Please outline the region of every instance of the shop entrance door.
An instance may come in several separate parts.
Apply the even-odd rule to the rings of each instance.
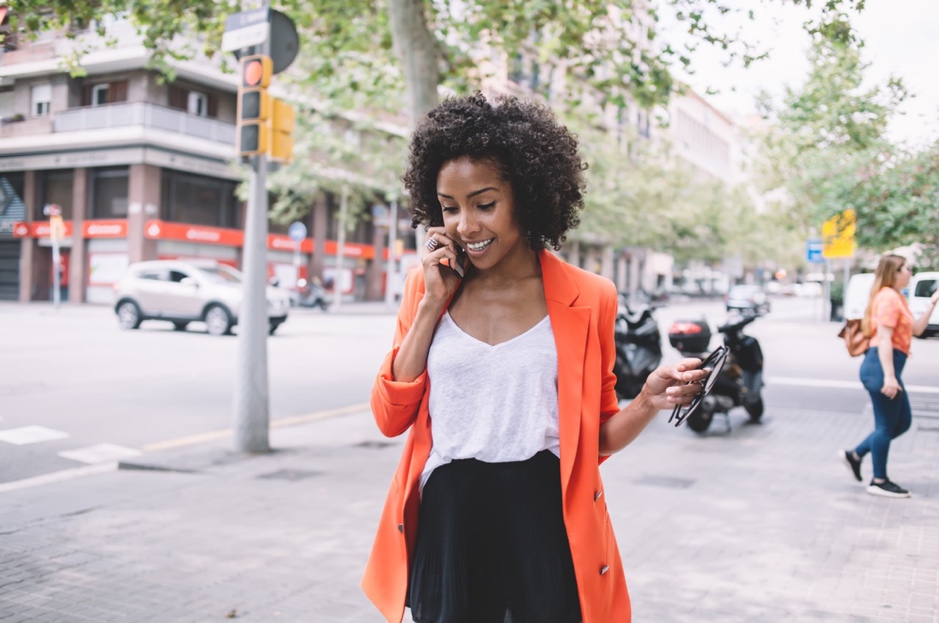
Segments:
[[[20,284],[19,271],[20,249],[22,243],[18,240],[0,240],[0,300],[9,301],[16,301],[19,297],[19,282]]]

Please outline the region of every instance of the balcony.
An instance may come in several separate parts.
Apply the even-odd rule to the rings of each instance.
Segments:
[[[53,121],[53,132],[58,133],[112,129],[132,126],[175,133],[195,138],[207,140],[231,146],[235,146],[236,126],[232,124],[146,103],[124,103],[101,106],[77,108],[56,112]]]

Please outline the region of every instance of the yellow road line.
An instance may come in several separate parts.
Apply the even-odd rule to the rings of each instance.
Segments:
[[[154,443],[142,446],[141,450],[148,452],[179,448],[228,438],[233,435],[233,429],[229,428]],[[368,403],[362,403],[325,411],[317,412],[309,414],[278,419],[270,423],[270,428],[282,428],[330,418],[368,410],[370,407]]]

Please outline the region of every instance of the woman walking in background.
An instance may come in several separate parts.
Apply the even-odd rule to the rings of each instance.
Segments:
[[[620,410],[614,390],[614,323],[618,300],[613,282],[564,262],[546,249],[559,247],[583,208],[584,170],[575,138],[546,107],[507,97],[490,101],[480,95],[449,100],[430,112],[413,134],[405,183],[411,197],[413,221],[428,228],[422,267],[408,274],[391,352],[381,366],[370,401],[379,428],[386,436],[409,434],[388,495],[362,586],[388,621],[399,622],[407,604],[416,623],[630,623],[630,603],[597,465],[631,442],[660,410],[691,401],[706,374],[696,358],[661,367],[651,374],[637,399]]]
[[[873,477],[867,489],[868,493],[888,497],[910,497],[910,492],[890,480],[887,475],[887,460],[891,441],[908,430],[912,419],[911,407],[901,377],[902,371],[910,352],[912,336],[922,334],[939,299],[939,290],[932,295],[930,304],[921,318],[915,320],[901,291],[910,281],[913,270],[904,257],[892,253],[882,257],[877,267],[870,297],[862,323],[864,334],[870,336],[870,347],[865,354],[860,370],[861,381],[871,397],[875,421],[875,430],[853,450],[840,450],[839,454],[857,481],[862,481],[861,466],[864,456],[872,454]]]

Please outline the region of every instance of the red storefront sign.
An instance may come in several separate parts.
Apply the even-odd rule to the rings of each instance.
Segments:
[[[289,251],[296,251],[296,243],[287,236],[279,234],[268,234],[268,248],[272,250]],[[301,243],[301,252],[306,253],[312,253],[314,247],[312,239],[306,238]]]
[[[243,245],[243,232],[239,230],[206,226],[189,225],[150,219],[145,225],[145,237],[152,239],[165,239],[239,247]]]
[[[241,230],[170,222],[158,220],[148,220],[145,225],[145,236],[150,239],[174,240],[237,247],[242,247],[244,243],[244,234]],[[128,221],[124,219],[84,221],[82,225],[82,238],[128,238]],[[49,238],[51,226],[49,221],[36,221],[28,223],[18,222],[13,225],[13,236],[19,238]],[[375,258],[374,246],[365,244],[348,242],[344,244],[344,257],[370,260]],[[295,252],[295,243],[287,236],[279,234],[269,234],[267,247],[272,250]],[[308,238],[301,241],[301,253],[313,253],[315,249],[313,239]],[[338,244],[333,240],[327,240],[325,244],[326,255],[337,256]],[[73,234],[73,225],[71,221],[64,221],[63,237],[70,238]],[[385,249],[384,258],[388,257],[387,249]]]
[[[119,220],[97,220],[85,221],[83,224],[83,238],[127,238],[127,220],[121,219]]]
[[[95,220],[82,222],[82,238],[127,238],[127,220]],[[50,221],[36,221],[27,223],[21,222],[14,223],[13,236],[20,238],[49,238],[51,230]],[[72,221],[63,221],[63,238],[72,237],[74,229]]]
[[[18,222],[14,224],[13,232],[15,237],[22,238],[50,238],[51,226],[50,221],[36,221],[28,223]],[[72,236],[73,232],[72,221],[63,221],[63,228],[62,237],[67,238]]]

